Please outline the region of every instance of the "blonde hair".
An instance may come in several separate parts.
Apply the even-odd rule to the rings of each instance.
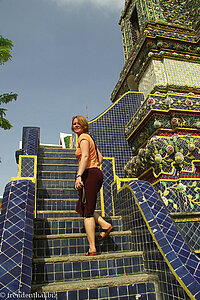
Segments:
[[[71,126],[72,131],[74,131],[73,128],[73,122],[76,117],[78,119],[78,123],[82,126],[84,134],[85,132],[86,134],[89,130],[89,126],[88,122],[85,117],[78,115],[79,116],[74,116],[72,119],[72,128]]]

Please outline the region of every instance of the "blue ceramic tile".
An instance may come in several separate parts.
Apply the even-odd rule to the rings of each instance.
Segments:
[[[86,290],[80,290],[79,292],[79,296],[78,300],[87,300],[88,298],[88,290],[84,289]]]
[[[66,299],[70,300],[74,300],[77,299],[77,291],[68,291],[68,298]]]
[[[118,295],[118,291],[117,287],[109,287],[109,295],[110,297],[114,297]]]
[[[127,286],[120,286],[118,287],[119,295],[119,296],[126,295],[127,295]]]
[[[89,299],[98,299],[98,290],[96,289],[90,289],[89,292]]]

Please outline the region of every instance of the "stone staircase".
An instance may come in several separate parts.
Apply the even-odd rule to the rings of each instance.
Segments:
[[[68,299],[72,300],[89,299],[99,299],[103,300],[108,299],[159,299],[158,282],[157,275],[145,272],[144,268],[142,251],[132,251],[132,234],[130,230],[123,231],[121,216],[107,216],[106,219],[114,225],[115,229],[106,240],[96,243],[98,255],[94,256],[85,256],[89,246],[84,228],[83,218],[78,215],[75,211],[78,193],[74,189],[74,180],[78,165],[74,154],[75,150],[67,150],[59,148],[40,148],[38,160],[37,203],[37,216],[34,222],[33,257],[32,286],[32,292],[43,293],[56,293],[56,299]],[[96,236],[99,236],[100,230],[97,226],[96,231]],[[100,202],[98,199],[97,208],[100,212]]]

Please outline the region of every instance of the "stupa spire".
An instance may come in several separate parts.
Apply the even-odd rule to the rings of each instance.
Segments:
[[[160,92],[165,93],[172,91],[180,93],[187,93],[192,92],[196,94],[200,94],[200,30],[200,13],[199,0],[187,0],[183,1],[177,0],[126,0],[119,23],[121,27],[123,43],[125,64],[120,76],[120,78],[112,94],[111,99],[114,103],[124,92],[131,90],[137,90],[144,93],[146,97],[150,93]]]

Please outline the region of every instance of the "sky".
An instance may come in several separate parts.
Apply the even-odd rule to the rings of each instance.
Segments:
[[[0,66],[0,94],[13,92],[18,94],[18,99],[3,106],[7,111],[6,117],[14,127],[10,130],[4,130],[0,128],[0,196],[3,195],[6,184],[10,182],[11,177],[17,177],[18,167],[15,160],[15,151],[19,149],[19,142],[22,138],[22,130],[24,126],[33,126],[40,127],[40,141],[44,144],[59,144],[59,132],[71,133],[71,120],[73,115],[86,115],[86,105],[88,109],[89,121],[96,117],[112,105],[110,98],[124,64],[123,50],[121,32],[119,21],[125,0],[0,0],[0,33],[3,37],[13,41],[12,60]]]

